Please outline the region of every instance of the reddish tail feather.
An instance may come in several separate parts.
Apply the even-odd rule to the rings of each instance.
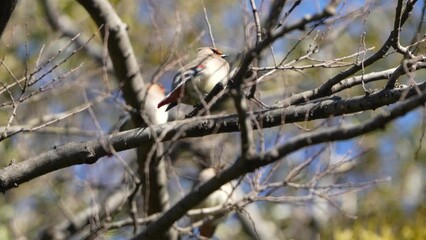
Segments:
[[[157,107],[158,108],[159,108],[167,104],[169,104],[177,101],[180,96],[180,91],[181,87],[175,89],[161,101],[159,103]]]

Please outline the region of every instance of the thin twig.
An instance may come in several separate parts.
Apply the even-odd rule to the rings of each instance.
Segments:
[[[206,6],[205,8],[204,0],[201,0],[201,1],[203,8],[204,15],[205,21],[209,31],[209,34],[211,41],[213,47],[216,48],[216,46],[214,38],[212,31],[211,24],[210,24],[208,16]]]

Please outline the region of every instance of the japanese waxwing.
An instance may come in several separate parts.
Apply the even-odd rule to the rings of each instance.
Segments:
[[[163,86],[159,84],[155,83],[156,84],[151,84],[147,86],[148,91],[147,95],[145,99],[144,107],[143,109],[147,116],[150,123],[154,125],[166,123],[168,120],[168,114],[166,111],[167,106],[165,104],[162,108],[157,108],[158,104],[165,96],[165,90]]]
[[[155,83],[156,84],[151,84],[147,86],[147,92],[143,93],[144,100],[143,105],[141,108],[141,111],[144,115],[143,120],[145,126],[149,124],[154,125],[166,123],[168,120],[168,114],[165,110],[167,106],[164,106],[158,109],[157,106],[160,101],[165,97],[165,91],[163,86]],[[124,114],[126,115],[121,116],[119,120],[116,125],[111,131],[120,130],[118,131],[123,131],[135,128],[135,126],[129,114]],[[147,124],[146,120],[150,121]]]
[[[214,192],[209,195],[206,199],[197,206],[197,208],[201,208],[212,207],[225,204],[227,201],[231,200],[232,186],[230,183],[224,185],[220,188]],[[216,170],[213,168],[207,168],[203,170],[202,170],[199,176],[198,181],[199,179],[199,184],[202,184],[206,182],[212,178],[216,176]]]
[[[207,208],[226,205],[224,204],[233,202],[232,193],[233,195],[233,187],[231,183],[227,183],[222,186],[219,189],[212,193],[203,201],[196,207],[197,209],[202,208]],[[216,229],[217,225],[225,219],[223,216],[212,221],[205,222],[200,228],[200,235],[204,237],[212,237]],[[212,178],[216,176],[216,170],[213,168],[207,168],[200,172],[199,179],[199,184],[203,184]],[[194,219],[197,220],[199,219]]]
[[[185,104],[194,105],[201,102],[200,98],[203,98],[220,82],[225,85],[227,84],[230,67],[228,62],[223,58],[226,57],[219,49],[210,47],[203,47],[198,49],[197,57],[192,61],[183,67],[175,76],[172,83],[172,91],[158,104],[158,108],[163,106],[169,104],[166,110],[167,111],[181,102]]]

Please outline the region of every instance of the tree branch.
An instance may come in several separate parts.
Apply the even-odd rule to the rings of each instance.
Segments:
[[[410,111],[426,102],[426,94],[423,90],[422,95],[414,97],[406,102],[400,104],[387,113],[381,114],[364,123],[350,126],[341,126],[322,129],[318,131],[302,134],[290,139],[284,144],[262,154],[257,154],[247,161],[237,160],[233,165],[205,183],[195,190],[186,195],[186,196],[156,221],[149,225],[146,230],[134,238],[134,240],[143,239],[155,239],[158,234],[165,230],[169,229],[173,223],[179,219],[190,209],[198,204],[210,194],[215,191],[228,182],[256,169],[279,160],[287,155],[304,147],[326,142],[349,139],[379,129],[384,128],[386,124]]]
[[[105,0],[77,0],[88,12],[95,21],[98,26],[105,26],[102,30],[103,36],[108,31],[108,42],[107,46],[117,78],[123,84],[122,88],[126,102],[135,109],[139,109],[141,105],[141,101],[145,98],[146,88],[142,76],[139,70],[139,66],[129,38],[127,34],[127,25],[123,23],[109,2]],[[134,119],[139,125],[143,122],[141,117],[133,116]]]
[[[53,0],[42,0],[41,3],[47,17],[48,22],[54,30],[60,32],[66,37],[71,39],[80,33],[80,28],[76,27],[76,23],[71,20],[64,15],[59,13],[57,7],[57,2]],[[78,38],[74,42],[78,48],[83,47],[87,54],[91,57],[97,62],[102,65],[104,56],[100,47],[94,47],[86,44],[88,38],[87,36],[83,36]]]
[[[345,114],[374,109],[400,101],[402,96],[409,98],[417,94],[416,90],[417,86],[423,92],[426,88],[426,81],[416,86],[397,89],[386,89],[369,95],[340,100],[330,99],[298,106],[292,106],[285,108],[261,111],[253,113],[263,128],[275,127],[283,124],[310,120],[321,119]],[[24,161],[12,164],[0,170],[0,191],[4,192],[23,183],[48,173],[74,165],[95,163],[100,158],[109,155],[108,150],[103,147],[100,140],[96,139],[91,141],[79,143],[69,143]],[[172,122],[165,124],[152,126],[154,132],[160,137],[161,141],[167,141],[173,138],[178,134],[178,139],[193,137],[199,137],[214,134],[240,131],[236,114],[226,116],[212,116]],[[152,133],[148,128],[140,128],[105,136],[117,152],[137,147],[144,144],[153,142]]]
[[[144,104],[147,103],[153,103],[155,98],[152,95],[148,94],[148,90],[144,83],[127,31],[127,25],[123,23],[112,6],[109,1],[105,0],[77,0],[88,12],[95,21],[98,26],[105,26],[102,30],[103,35],[108,37],[106,40],[109,53],[116,75],[122,86],[123,96],[128,104],[137,110],[136,114],[132,114],[133,121],[137,127],[146,126],[150,127],[146,130],[150,133],[152,124],[156,124],[156,112],[161,110],[157,109],[155,104]],[[167,180],[163,163],[157,161],[164,161],[161,159],[157,159],[157,146],[153,148],[155,141],[149,141],[149,145],[138,146],[137,152],[139,169],[139,174],[142,180],[142,185],[145,201],[148,202],[148,208],[152,210],[164,209],[168,203],[163,201],[168,200],[166,185]],[[146,199],[159,199],[162,201],[149,201]],[[93,154],[88,151],[86,156],[90,156]],[[149,186],[155,186],[156,189],[150,189]],[[155,132],[152,133],[155,138]],[[115,146],[111,145],[116,150]]]
[[[371,65],[377,61],[383,58],[383,57],[393,45],[396,39],[397,29],[393,29],[389,35],[387,39],[380,49],[374,54],[362,62],[357,64],[338,74],[332,78],[327,81],[319,87],[310,91],[309,90],[309,94],[299,95],[295,95],[284,100],[291,105],[326,96],[329,94],[333,86],[337,84],[344,79],[354,74],[363,68],[365,68]],[[416,0],[410,1],[410,3],[403,13],[401,17],[400,26],[402,26],[406,21],[412,10]]]

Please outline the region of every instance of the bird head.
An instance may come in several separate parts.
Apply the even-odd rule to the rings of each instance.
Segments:
[[[219,56],[223,58],[225,58],[227,55],[223,53],[220,49],[212,47],[200,47],[202,48],[198,48],[198,55],[212,55],[214,54]]]

